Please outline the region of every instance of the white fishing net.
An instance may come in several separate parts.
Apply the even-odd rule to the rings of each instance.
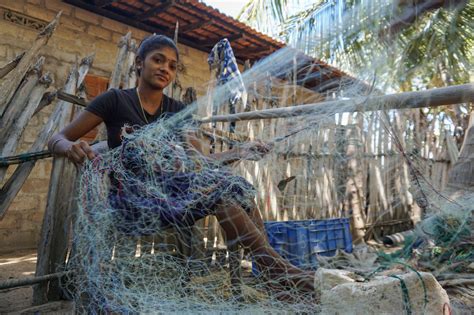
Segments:
[[[400,89],[392,83],[399,74],[397,65],[410,51],[404,50],[399,40],[385,46],[383,55],[379,49],[367,50],[366,64],[350,63],[355,78],[336,78],[328,69],[291,48],[281,49],[241,74],[247,95],[235,107],[237,113],[301,106],[301,113],[280,114],[280,118],[239,120],[235,123],[199,121],[207,115],[226,115],[231,112],[229,103],[231,84],[216,86],[180,113],[125,135],[121,146],[86,164],[82,171],[73,243],[68,265],[75,273],[64,285],[83,310],[93,313],[163,313],[167,312],[210,313],[314,313],[319,311],[319,300],[312,287],[312,271],[321,266],[355,271],[363,279],[370,280],[376,272],[389,269],[431,271],[440,279],[452,279],[452,275],[472,273],[472,205],[470,197],[454,201],[445,190],[449,171],[457,160],[468,121],[469,104],[457,104],[444,107],[392,110],[380,99],[374,102],[372,97]],[[234,149],[251,140],[261,140],[273,146],[265,156],[256,151],[250,158],[261,157],[259,161],[239,160],[228,166],[208,158],[189,146],[185,140],[191,133],[202,140],[214,153]],[[430,218],[415,229],[400,251],[390,254],[365,250],[367,255],[340,253],[352,250],[347,221],[318,221],[316,220],[349,218],[354,242],[381,241],[384,236],[410,229],[422,219]],[[284,232],[275,225],[266,227],[274,233],[267,239],[283,256],[307,271],[303,273],[268,254],[268,248],[255,245],[259,236],[250,225],[259,228],[259,221],[253,216],[252,209],[258,209],[265,221],[291,221]],[[243,262],[243,284],[237,284],[232,259]],[[461,19],[473,5],[468,3],[467,8],[453,12]],[[234,216],[237,211],[248,218],[245,222]],[[426,54],[422,64],[430,67],[430,56]],[[215,217],[216,212],[226,232],[221,230]],[[385,59],[392,52],[399,54],[396,59]],[[236,244],[245,244],[243,256]],[[226,234],[240,236],[232,239],[225,241]],[[452,32],[456,25],[450,24],[445,31]],[[251,260],[259,271],[250,271]],[[314,220],[305,225],[295,220]],[[460,310],[467,300],[459,299]],[[420,80],[415,74],[409,82]],[[419,82],[418,88],[430,87]],[[427,299],[420,295],[410,299]],[[305,109],[324,100],[320,105]],[[296,231],[293,237],[287,230]],[[236,223],[247,222],[247,227]]]

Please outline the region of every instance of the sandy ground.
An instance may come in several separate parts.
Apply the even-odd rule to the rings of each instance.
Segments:
[[[32,307],[32,297],[33,291],[32,286],[27,286],[9,289],[0,290],[0,315],[7,314],[74,314],[71,302],[62,301],[50,303],[37,307]],[[12,279],[17,279],[33,277],[35,272],[37,255],[35,249],[26,250],[4,253],[0,254],[0,282]],[[452,295],[451,300],[457,310],[456,314],[470,314],[465,312],[469,308],[465,308],[469,304],[459,304],[459,301],[454,300]],[[47,311],[44,310],[47,306]]]
[[[34,275],[36,264],[36,250],[32,249],[0,254],[0,281],[4,281],[10,279],[18,279],[35,276]],[[32,293],[33,291],[31,286],[2,290],[0,292],[0,314],[7,314],[22,310],[30,307],[32,303]]]

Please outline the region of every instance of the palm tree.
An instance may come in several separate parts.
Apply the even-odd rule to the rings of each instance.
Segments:
[[[288,43],[315,57],[326,61],[363,79],[368,79],[375,72],[380,75],[379,82],[383,82],[393,90],[408,90],[464,83],[468,82],[472,71],[471,67],[474,56],[474,4],[472,0],[417,0],[413,1],[403,0],[394,1],[386,0],[326,0],[312,1],[312,5],[307,5],[310,1],[298,0],[291,1],[285,0],[250,0],[240,14],[239,19]],[[303,9],[294,13],[295,3],[300,4]]]

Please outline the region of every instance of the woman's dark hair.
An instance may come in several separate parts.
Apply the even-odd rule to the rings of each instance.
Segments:
[[[143,40],[138,48],[137,53],[137,57],[144,61],[148,53],[154,50],[163,48],[164,47],[168,47],[172,49],[176,52],[177,57],[179,60],[179,54],[178,49],[176,45],[173,40],[166,36],[154,34],[147,37]]]

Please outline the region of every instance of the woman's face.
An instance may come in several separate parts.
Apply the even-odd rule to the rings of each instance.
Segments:
[[[177,69],[177,56],[175,50],[169,47],[163,47],[152,51],[147,54],[143,62],[139,59],[137,59],[137,66],[141,68],[140,78],[145,81],[145,83],[156,89],[163,89],[173,81],[176,75]]]

